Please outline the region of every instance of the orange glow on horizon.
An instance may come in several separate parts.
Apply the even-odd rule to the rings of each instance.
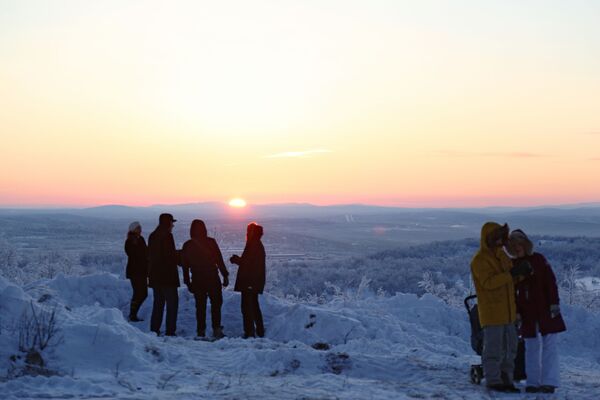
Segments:
[[[239,198],[234,198],[229,201],[229,206],[235,208],[244,208],[247,206],[247,202],[243,199]]]

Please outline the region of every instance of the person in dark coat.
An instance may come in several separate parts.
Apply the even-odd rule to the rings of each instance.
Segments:
[[[262,294],[264,289],[266,276],[265,268],[266,262],[266,256],[264,247],[261,241],[263,230],[262,226],[255,223],[250,223],[247,229],[247,241],[242,256],[234,255],[230,258],[231,262],[239,266],[234,289],[236,291],[241,292],[241,307],[244,324],[244,338],[255,337],[255,336],[264,337],[265,332],[262,315],[258,299],[259,294]]]
[[[128,257],[126,269],[126,278],[130,280],[133,292],[130,307],[129,320],[133,322],[139,322],[144,320],[139,318],[137,314],[141,306],[147,297],[148,277],[148,254],[147,245],[142,235],[142,228],[139,222],[136,221],[130,224],[125,245],[125,251]]]
[[[540,392],[552,394],[559,385],[558,339],[556,334],[567,330],[560,312],[560,302],[558,289],[555,276],[550,265],[542,254],[535,252],[533,244],[522,230],[515,230],[510,234],[508,250],[517,260],[527,260],[533,268],[533,273],[517,284],[516,293],[517,311],[521,319],[521,334],[525,341],[527,386],[526,391],[532,393]]]
[[[190,292],[194,294],[196,306],[197,332],[198,337],[204,337],[206,329],[206,315],[207,297],[211,300],[211,320],[214,339],[224,337],[221,324],[221,307],[223,303],[222,291],[221,287],[227,287],[229,283],[227,270],[219,247],[215,239],[208,236],[207,229],[203,221],[197,219],[192,222],[190,230],[190,239],[183,246],[181,254],[184,281]],[[223,277],[223,284],[219,277],[219,271]],[[189,273],[191,269],[191,281]]]
[[[150,330],[160,336],[160,329],[162,324],[164,309],[166,304],[166,336],[176,336],[176,327],[178,308],[178,287],[180,286],[178,266],[178,253],[176,249],[172,232],[175,220],[171,214],[161,214],[159,220],[159,225],[149,237],[148,247],[149,251],[149,285],[153,290],[154,298]]]

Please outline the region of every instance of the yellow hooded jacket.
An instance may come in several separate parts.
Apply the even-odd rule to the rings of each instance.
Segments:
[[[477,295],[478,310],[480,321],[482,327],[514,323],[516,319],[516,310],[514,281],[509,271],[512,267],[512,262],[501,247],[495,250],[488,247],[486,239],[489,234],[502,226],[493,222],[488,222],[482,227],[480,248],[471,263],[471,271]]]

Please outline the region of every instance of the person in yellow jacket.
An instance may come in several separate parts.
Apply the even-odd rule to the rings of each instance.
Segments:
[[[487,386],[490,390],[502,392],[521,392],[513,384],[514,362],[517,353],[518,339],[515,323],[516,319],[515,282],[519,280],[521,276],[529,275],[532,269],[528,262],[513,266],[513,262],[504,251],[504,245],[508,242],[509,228],[507,224],[501,225],[494,222],[488,222],[482,226],[480,248],[471,262],[471,271],[478,299],[478,311],[484,337],[482,360],[483,368]]]

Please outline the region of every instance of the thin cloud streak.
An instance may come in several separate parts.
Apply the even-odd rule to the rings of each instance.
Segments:
[[[462,152],[444,151],[439,154],[444,156],[453,157],[488,157],[505,158],[520,159],[541,158],[550,157],[550,155],[526,152]]]
[[[278,153],[270,155],[265,156],[264,158],[276,159],[277,158],[307,158],[323,154],[332,153],[332,150],[322,149],[311,149],[313,150],[299,151],[293,151]]]

